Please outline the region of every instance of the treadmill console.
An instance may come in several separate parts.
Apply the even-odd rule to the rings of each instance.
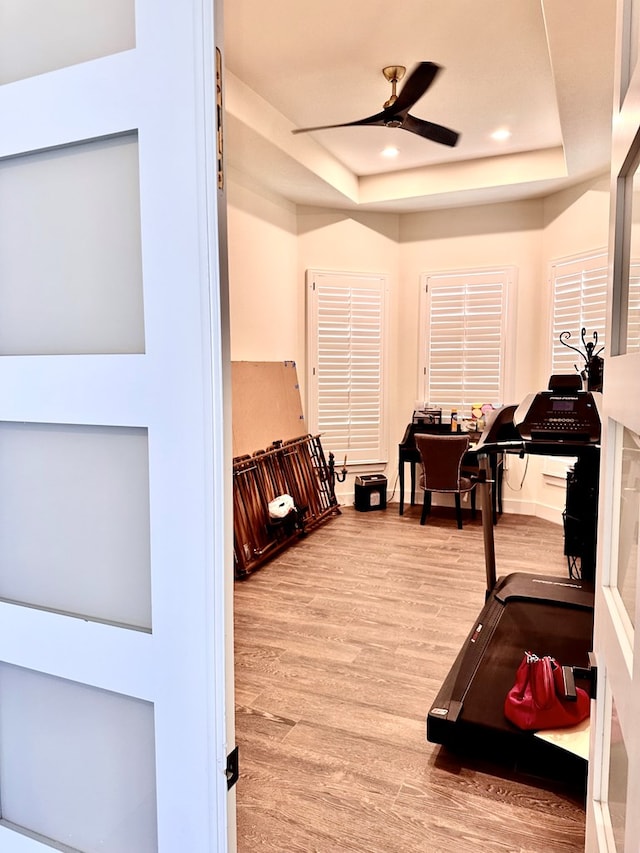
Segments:
[[[599,411],[601,394],[588,391],[570,391],[560,389],[540,392],[526,397],[514,414],[514,422],[523,440],[538,442],[563,442],[588,445],[600,443],[601,421]]]

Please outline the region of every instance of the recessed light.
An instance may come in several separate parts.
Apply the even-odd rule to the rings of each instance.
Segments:
[[[511,133],[508,129],[502,128],[504,129],[499,129],[495,131],[491,134],[491,138],[497,141],[503,141],[511,137]]]
[[[393,158],[398,156],[400,150],[392,146],[388,146],[381,152],[382,156],[389,158]]]

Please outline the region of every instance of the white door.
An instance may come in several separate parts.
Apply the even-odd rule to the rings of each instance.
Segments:
[[[224,665],[224,568],[231,565],[223,498],[227,482],[223,428],[224,338],[217,238],[214,15],[211,0],[0,0],[0,849],[5,853],[57,850],[111,853],[208,853],[227,849],[227,810]]]
[[[592,723],[587,822],[587,851],[636,852],[640,849],[640,608],[638,548],[640,512],[640,304],[638,300],[638,283],[629,272],[640,258],[640,70],[635,66],[638,55],[638,0],[618,0],[617,72],[614,93],[610,251],[611,286],[604,379],[604,426],[594,644],[598,668],[598,698]]]

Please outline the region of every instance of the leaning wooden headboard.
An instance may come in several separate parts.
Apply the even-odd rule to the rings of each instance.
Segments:
[[[233,458],[266,448],[275,441],[286,440],[306,435],[307,431],[303,413],[295,361],[273,362],[243,362],[232,362],[232,406]]]

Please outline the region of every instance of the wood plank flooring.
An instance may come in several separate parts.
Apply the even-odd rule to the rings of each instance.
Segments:
[[[426,526],[419,526],[419,507],[407,508],[401,518],[394,503],[386,511],[359,513],[351,507],[235,586],[236,723],[241,775],[237,785],[239,853],[550,853],[570,853],[584,850],[584,810],[578,797],[557,786],[553,791],[531,779],[499,774],[483,763],[457,759],[439,746],[425,741],[425,715],[484,601],[484,557],[480,515],[458,532],[452,510],[436,508]],[[538,519],[504,514],[495,530],[498,575],[521,570],[567,575],[560,527]]]

